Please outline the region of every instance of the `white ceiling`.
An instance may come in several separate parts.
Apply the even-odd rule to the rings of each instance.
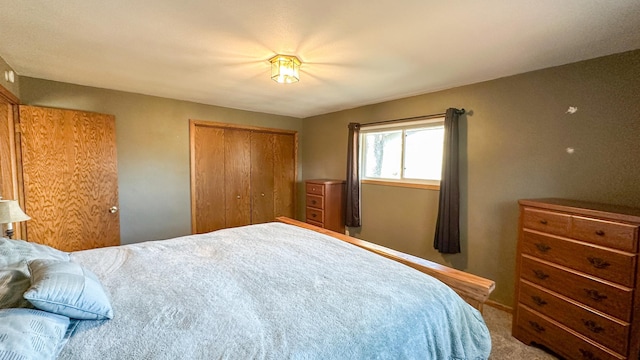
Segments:
[[[19,75],[159,96],[233,108],[300,117],[306,117],[453,87],[629,50],[640,48],[640,0],[270,0],[146,0],[0,0],[0,55]],[[300,83],[279,85],[270,79],[269,59],[276,53],[297,55],[303,62]]]

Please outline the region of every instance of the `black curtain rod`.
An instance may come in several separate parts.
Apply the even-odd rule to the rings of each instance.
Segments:
[[[446,113],[435,114],[427,115],[412,117],[381,121],[363,124],[360,125],[360,128],[370,126],[390,123],[401,122],[405,122],[409,121],[426,119],[442,117],[446,115]],[[465,113],[465,108],[458,110],[456,114],[461,115]]]

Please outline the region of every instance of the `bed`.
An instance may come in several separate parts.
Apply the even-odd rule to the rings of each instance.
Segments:
[[[27,258],[31,287],[24,297],[44,278],[39,266],[76,266],[83,269],[86,286],[101,286],[105,297],[87,301],[91,316],[102,312],[103,318],[79,320],[54,308],[44,309],[34,300],[14,306],[29,307],[37,303],[36,309],[4,309],[0,311],[20,312],[19,316],[57,316],[62,318],[52,337],[58,339],[49,352],[60,359],[416,359],[487,359],[491,348],[490,336],[480,312],[467,302],[480,306],[493,288],[493,282],[355,239],[280,217],[278,222],[221,230],[206,234],[75,252],[66,255],[43,247]],[[0,359],[3,355],[3,330],[0,324]],[[110,317],[99,307],[109,305]],[[15,326],[6,326],[5,332],[17,331]],[[58,296],[67,292],[47,289]],[[17,316],[13,323],[27,323]],[[100,293],[97,289],[88,295]]]

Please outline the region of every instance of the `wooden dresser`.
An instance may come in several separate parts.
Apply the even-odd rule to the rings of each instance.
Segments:
[[[341,180],[317,179],[315,180],[306,180],[306,222],[310,224],[341,233],[345,233],[345,181]]]
[[[603,360],[608,359],[640,359],[640,268],[638,264],[638,228],[640,224],[640,209],[560,199],[539,199],[535,200],[520,200],[520,225],[517,255],[516,287],[513,328],[513,336],[525,343],[538,343],[569,359]]]

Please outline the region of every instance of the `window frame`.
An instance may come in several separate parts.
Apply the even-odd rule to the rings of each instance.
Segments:
[[[439,117],[420,119],[412,121],[366,126],[366,123],[361,126],[359,152],[360,165],[361,183],[366,184],[424,189],[435,190],[440,190],[440,180],[430,180],[412,179],[404,178],[405,164],[405,147],[406,131],[409,130],[421,129],[433,127],[444,127],[444,116],[437,116]],[[364,169],[365,163],[365,151],[363,151],[365,144],[365,138],[366,134],[384,131],[393,131],[401,130],[401,164],[400,169],[401,173],[399,179],[387,178],[374,178],[366,177]]]

